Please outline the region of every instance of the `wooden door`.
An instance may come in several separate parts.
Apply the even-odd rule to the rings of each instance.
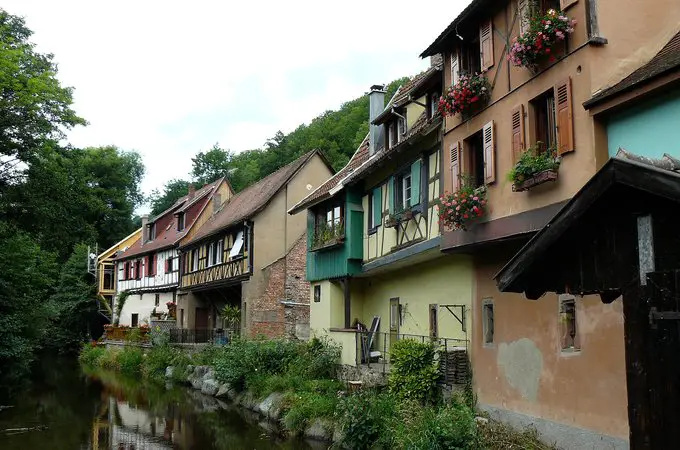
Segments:
[[[680,383],[680,270],[649,273],[647,277],[647,285],[642,287],[640,296],[636,296],[634,290],[624,292],[624,305],[627,381],[630,434],[630,446],[631,450],[648,449],[680,449],[680,391],[677,387]]]
[[[195,313],[195,329],[208,329],[208,315],[209,317],[208,309],[206,308],[197,307]]]

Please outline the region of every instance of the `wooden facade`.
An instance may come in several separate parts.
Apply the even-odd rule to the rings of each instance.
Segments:
[[[118,292],[129,291],[133,292],[141,290],[151,290],[161,288],[176,287],[178,282],[179,266],[178,252],[176,248],[172,248],[137,256],[123,261],[117,261],[117,288]]]

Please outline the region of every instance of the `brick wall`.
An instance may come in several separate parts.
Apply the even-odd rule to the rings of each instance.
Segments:
[[[250,314],[248,335],[252,336],[263,335],[271,338],[282,337],[306,339],[309,335],[309,283],[305,280],[306,258],[306,234],[302,235],[294,245],[285,257],[278,260],[263,270],[263,276],[266,286],[262,295],[258,298],[250,301],[248,306]]]

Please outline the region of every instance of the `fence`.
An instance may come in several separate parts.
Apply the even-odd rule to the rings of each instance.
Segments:
[[[443,382],[447,384],[463,384],[467,382],[469,374],[468,341],[464,339],[459,339],[408,334],[403,334],[384,332],[356,331],[355,336],[355,362],[357,366],[361,365],[377,368],[384,373],[390,370],[390,348],[397,340],[409,339],[436,344],[438,348],[438,362]]]
[[[206,343],[219,344],[226,344],[231,341],[234,336],[238,335],[238,330],[218,329],[189,329],[173,328],[169,330],[170,332],[170,343],[179,344],[202,344]]]

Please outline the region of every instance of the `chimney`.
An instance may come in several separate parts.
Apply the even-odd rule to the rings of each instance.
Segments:
[[[212,199],[213,205],[213,214],[217,213],[221,205],[221,195],[219,192],[215,192]]]
[[[372,122],[379,114],[383,112],[385,105],[385,94],[384,85],[374,85],[370,87],[369,100],[369,154],[372,155],[383,146],[384,140],[383,125],[374,125]]]
[[[141,243],[142,247],[148,240],[149,226],[148,228],[149,218],[148,214],[146,214],[141,217],[142,221],[142,228]]]
[[[195,188],[192,182],[189,184],[188,193],[188,199],[192,199],[194,197],[195,193]]]

